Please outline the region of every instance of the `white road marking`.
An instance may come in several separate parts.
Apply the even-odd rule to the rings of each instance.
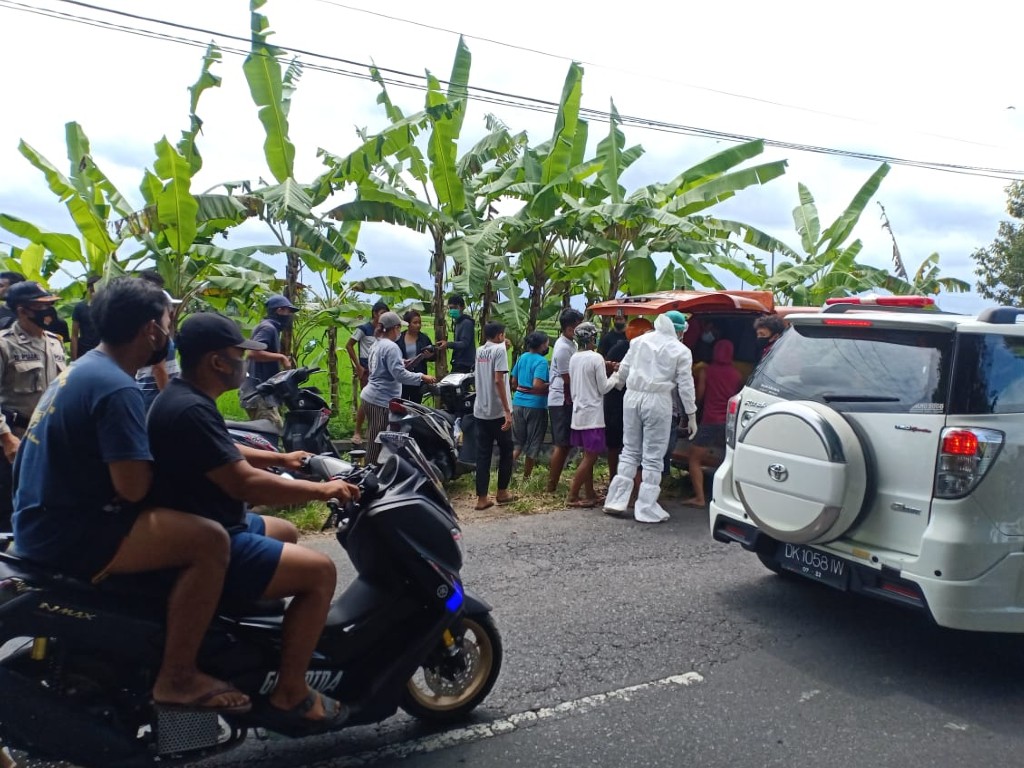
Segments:
[[[816,689],[802,693],[799,699],[799,703],[804,703],[810,700],[822,692]]]
[[[529,727],[543,720],[575,715],[614,701],[629,701],[633,695],[654,689],[678,685],[687,686],[702,682],[704,678],[699,673],[690,672],[561,703],[554,706],[517,713],[502,719],[452,730],[367,751],[354,755],[335,758],[315,765],[335,768],[367,765],[385,759],[405,758],[410,755],[428,753],[509,733],[521,728]]]
[[[968,731],[968,725],[963,723],[959,723],[949,722],[944,725],[944,728],[947,729],[957,731]]]

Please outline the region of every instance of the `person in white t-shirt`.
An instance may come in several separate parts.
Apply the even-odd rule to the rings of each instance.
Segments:
[[[499,448],[499,459],[496,501],[499,505],[511,503],[514,499],[508,491],[513,469],[512,413],[507,346],[505,342],[505,326],[496,322],[489,322],[484,327],[486,343],[477,349],[475,367],[476,398],[474,404],[477,438],[476,482],[477,502],[474,509],[481,510],[489,508],[495,503],[489,496],[489,483],[493,446],[496,441]]]
[[[607,376],[606,360],[596,351],[598,330],[592,322],[582,322],[575,328],[574,335],[578,351],[572,357],[569,363],[569,373],[572,407],[570,444],[582,449],[584,455],[572,479],[569,492],[568,503],[570,507],[593,507],[599,503],[593,485],[593,470],[597,460],[607,450],[603,400],[605,395],[617,384],[617,375]],[[580,497],[581,489],[584,495]]]

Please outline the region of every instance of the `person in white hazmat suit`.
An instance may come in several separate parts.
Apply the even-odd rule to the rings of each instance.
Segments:
[[[643,467],[642,479],[634,509],[635,520],[646,523],[656,523],[666,521],[670,515],[658,504],[665,456],[669,444],[672,418],[672,391],[677,391],[687,418],[687,427],[691,441],[695,437],[697,429],[695,391],[692,373],[692,355],[681,339],[687,327],[686,317],[678,311],[671,311],[657,317],[653,331],[634,339],[616,374],[619,387],[626,386],[624,401],[624,441],[617,474],[608,488],[604,511],[610,514],[624,514],[631,496],[638,465]]]

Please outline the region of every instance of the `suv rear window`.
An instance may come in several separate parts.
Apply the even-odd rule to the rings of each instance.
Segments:
[[[1024,338],[997,334],[965,334],[958,334],[956,365],[950,411],[957,414],[1024,413]]]
[[[838,409],[852,411],[908,413],[945,413],[953,335],[949,332],[876,327],[793,325],[779,340],[748,382],[748,386],[768,394],[789,399],[803,399],[826,403]]]

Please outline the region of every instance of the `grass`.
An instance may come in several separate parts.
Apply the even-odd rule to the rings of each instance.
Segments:
[[[322,502],[310,502],[306,504],[266,511],[267,514],[290,521],[303,533],[312,533],[319,532],[329,513],[326,503]]]

